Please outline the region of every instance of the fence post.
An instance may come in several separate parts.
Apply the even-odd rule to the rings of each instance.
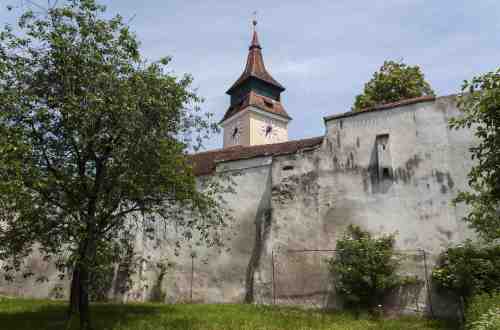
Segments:
[[[434,318],[434,315],[432,301],[432,295],[431,288],[429,280],[428,270],[427,265],[427,259],[426,252],[423,248],[422,251],[424,264],[425,278],[427,291],[428,295],[429,307],[430,313],[432,318]]]
[[[273,299],[272,297],[273,305],[277,304],[276,303],[275,286],[275,267],[274,254],[274,250],[273,248],[271,257],[272,265],[272,293]]]
[[[190,288],[190,302],[193,303],[193,290],[194,272],[194,257],[195,257],[193,253],[191,255],[192,262],[191,263],[191,271]]]

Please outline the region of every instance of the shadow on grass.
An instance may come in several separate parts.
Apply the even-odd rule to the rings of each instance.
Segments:
[[[65,323],[65,316],[64,312],[65,310],[62,306],[54,305],[37,306],[35,305],[27,305],[25,310],[5,311],[0,308],[0,323],[2,329],[14,329],[18,330],[37,329],[64,329]]]
[[[146,327],[153,329],[190,329],[196,324],[196,320],[192,322],[185,318],[176,318],[173,314],[177,313],[167,305],[132,305],[110,304],[91,304],[91,315],[93,327],[97,330],[104,329],[141,329]],[[68,324],[67,313],[67,305],[61,302],[57,304],[26,304],[25,309],[18,309],[11,311],[4,311],[0,303],[0,329],[5,330],[32,330],[36,329],[43,330],[54,330],[67,329]],[[71,320],[70,329],[78,329],[78,316]],[[166,317],[159,317],[162,315]]]

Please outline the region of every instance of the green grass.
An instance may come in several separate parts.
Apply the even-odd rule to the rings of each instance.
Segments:
[[[345,313],[324,313],[316,311],[308,311],[292,308],[282,308],[251,305],[192,305],[182,304],[176,305],[154,304],[93,304],[92,309],[93,324],[96,330],[106,329],[113,330],[145,330],[188,329],[205,330],[250,329],[274,330],[283,329],[289,330],[298,329],[340,329],[344,330],[387,329],[452,329],[437,321],[432,321],[414,317],[406,317],[398,319],[376,321],[366,318],[355,319],[352,315]],[[64,319],[67,303],[55,301],[36,300],[4,299],[0,298],[0,329],[32,330],[67,329]]]

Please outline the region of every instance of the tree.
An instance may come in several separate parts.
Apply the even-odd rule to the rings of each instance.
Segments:
[[[459,203],[463,202],[469,206],[470,210],[464,219],[480,236],[488,241],[500,239],[500,101],[500,68],[494,72],[490,72],[476,77],[469,81],[465,81],[462,88],[462,92],[459,96],[458,103],[459,108],[463,110],[463,115],[450,120],[450,127],[455,129],[466,128],[472,128],[479,143],[470,149],[475,163],[468,175],[468,182],[471,190],[460,192],[454,202]]]
[[[419,66],[409,66],[401,62],[393,61],[385,61],[378,71],[374,73],[373,77],[369,82],[364,85],[364,90],[362,94],[356,96],[355,102],[352,109],[354,111],[360,111],[388,103],[423,96],[433,96],[434,92],[428,82],[424,80],[424,75],[421,71]]]
[[[89,306],[90,279],[95,278],[102,266],[110,263],[129,241],[120,239],[122,233],[129,232],[131,223],[140,222],[150,233],[152,222],[159,221],[176,224],[181,232],[180,237],[190,239],[195,231],[206,244],[217,245],[223,244],[217,230],[225,225],[226,216],[220,194],[223,185],[208,179],[201,182],[194,177],[187,153],[197,147],[215,127],[199,111],[200,98],[191,90],[191,76],[177,77],[168,72],[168,57],[152,64],[144,61],[140,55],[138,41],[120,16],[104,19],[105,8],[92,0],[71,0],[61,6],[50,8],[45,15],[37,15],[28,10],[19,18],[17,30],[7,25],[0,34],[0,260],[4,262],[3,270],[7,277],[14,272],[23,270],[23,260],[37,248],[46,260],[56,261],[62,273],[69,269],[72,275],[70,312],[80,314],[81,329],[90,329]]]

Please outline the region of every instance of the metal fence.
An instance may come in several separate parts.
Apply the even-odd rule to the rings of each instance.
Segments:
[[[306,250],[292,250],[272,251],[272,278],[273,304],[286,305],[298,305],[329,309],[334,309],[340,307],[341,302],[335,291],[335,279],[331,272],[330,261],[338,255],[336,250],[323,249]],[[416,279],[413,284],[403,286],[391,294],[387,300],[387,308],[400,311],[433,314],[432,306],[431,285],[428,263],[429,255],[425,250],[401,250],[396,252],[401,256],[401,263],[397,273],[404,276],[410,276]]]

